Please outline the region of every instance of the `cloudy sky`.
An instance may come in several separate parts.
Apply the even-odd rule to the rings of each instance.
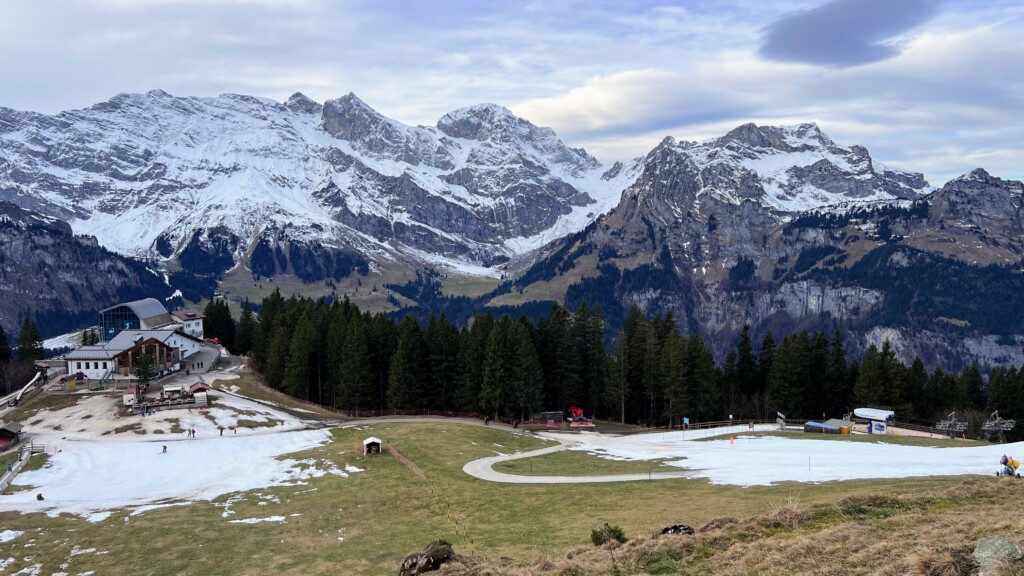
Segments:
[[[554,127],[568,144],[585,147],[604,161],[643,155],[667,134],[683,140],[716,136],[739,124],[816,122],[839,143],[861,143],[887,165],[922,171],[934,185],[980,165],[999,176],[1024,179],[1024,3],[1014,0],[697,0],[682,1],[560,0],[509,2],[466,0],[50,0],[0,3],[0,106],[51,113],[101,102],[120,92],[143,92],[157,87],[176,95],[210,96],[231,91],[283,100],[298,90],[320,101],[353,92],[386,115],[409,124],[433,124],[445,111],[480,102],[501,103],[534,123]]]

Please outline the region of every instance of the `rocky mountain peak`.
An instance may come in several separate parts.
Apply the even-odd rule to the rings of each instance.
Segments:
[[[322,113],[323,106],[300,92],[296,92],[290,96],[284,105],[290,110],[300,113],[315,114]]]
[[[805,123],[793,126],[759,126],[751,122],[739,126],[714,142],[720,147],[725,147],[732,143],[742,144],[752,148],[773,149],[785,152],[804,151],[819,148],[827,149],[834,146],[833,141],[821,131],[820,127],[815,123]]]
[[[506,108],[495,104],[485,103],[455,110],[444,115],[437,123],[438,130],[451,137],[482,141],[486,141],[496,135],[519,126],[531,128],[535,128],[532,124],[516,116]]]
[[[951,181],[933,194],[930,218],[934,221],[946,221],[978,225],[995,220],[1012,223],[1017,231],[1024,231],[1024,214],[1021,209],[1024,204],[1024,182],[1003,179],[993,176],[982,168],[977,168]]]
[[[370,132],[377,130],[385,131],[390,141],[392,136],[396,136],[397,131],[391,122],[360,99],[352,92],[340,98],[326,101],[322,108],[322,120],[324,129],[334,137],[344,140],[356,140]]]

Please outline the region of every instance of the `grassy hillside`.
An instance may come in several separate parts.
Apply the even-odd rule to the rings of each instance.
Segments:
[[[386,424],[335,430],[333,443],[290,458],[326,460],[340,466],[353,465],[365,470],[346,477],[329,476],[308,479],[308,485],[282,486],[231,495],[212,502],[194,502],[133,515],[126,508],[94,523],[67,515],[51,518],[41,514],[0,513],[0,527],[25,533],[0,545],[0,559],[13,558],[8,574],[40,563],[44,572],[115,574],[393,574],[402,557],[438,538],[453,542],[458,552],[495,567],[503,556],[516,559],[498,571],[461,573],[533,573],[545,560],[570,571],[538,571],[547,574],[601,574],[563,560],[568,550],[590,547],[590,530],[606,522],[619,525],[632,537],[647,535],[664,525],[680,522],[700,526],[722,517],[746,519],[792,508],[803,514],[796,527],[765,527],[760,520],[709,532],[690,544],[680,541],[658,556],[662,573],[688,573],[691,567],[725,566],[734,561],[754,571],[754,560],[779,569],[732,573],[823,573],[781,566],[803,566],[800,554],[807,554],[808,562],[846,562],[855,546],[879,547],[888,556],[913,550],[909,543],[896,545],[888,535],[909,535],[929,525],[938,543],[1011,526],[1022,529],[1013,515],[1000,515],[995,524],[981,521],[999,508],[996,504],[1024,485],[988,479],[928,478],[746,488],[714,486],[703,480],[577,485],[501,485],[470,478],[460,468],[470,460],[500,452],[535,449],[549,444],[529,435],[454,423]],[[373,434],[394,446],[423,472],[424,478],[389,455],[361,459],[360,441]],[[578,453],[544,460],[538,465],[565,471],[621,466]],[[883,506],[881,512],[856,507],[880,494],[920,504]],[[627,573],[640,574],[652,565],[639,547]],[[282,516],[284,521],[240,525],[229,520]],[[590,551],[579,560],[599,566],[609,551]]]

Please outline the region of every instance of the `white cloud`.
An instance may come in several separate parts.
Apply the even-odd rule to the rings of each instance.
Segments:
[[[433,124],[445,111],[487,101],[506,105],[535,124],[553,126],[570,145],[583,145],[605,161],[642,155],[667,135],[693,140],[716,136],[739,124],[816,121],[839,142],[864,144],[884,163],[922,171],[935,183],[983,163],[996,175],[1024,177],[1019,154],[1024,122],[1024,6],[1009,0],[947,0],[942,13],[900,40],[900,53],[887,60],[843,69],[768,61],[757,55],[765,26],[787,14],[823,4],[825,0],[789,0],[769,3],[753,0],[666,2],[654,5],[602,0],[482,4],[468,0],[418,2],[229,0],[221,2],[192,0],[56,0],[10,3],[0,20],[0,63],[5,80],[0,86],[0,105],[51,113],[104,100],[117,93],[160,88],[179,96],[240,92],[282,100],[297,90],[321,101],[353,91],[383,113],[410,124]]]

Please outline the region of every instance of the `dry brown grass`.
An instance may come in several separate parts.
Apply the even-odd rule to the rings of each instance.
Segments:
[[[684,574],[837,576],[872,575],[962,576],[977,573],[978,566],[973,557],[974,546],[984,536],[999,534],[1020,541],[1024,530],[1024,519],[1004,514],[1006,498],[1020,498],[1019,484],[986,479],[966,481],[961,485],[929,495],[899,498],[880,494],[847,498],[831,505],[818,505],[803,509],[793,502],[772,503],[769,512],[744,521],[726,518],[711,521],[692,536],[664,536],[654,539],[637,538],[625,544],[573,550],[562,559],[545,558],[517,565],[462,558],[440,573],[451,575],[561,576],[566,574],[607,575]],[[998,573],[1007,576],[1024,574],[1024,563],[1014,562]]]
[[[973,557],[973,546],[960,546],[958,547],[923,548],[916,551],[908,560],[912,575],[920,576],[969,576],[977,570],[978,566]]]

